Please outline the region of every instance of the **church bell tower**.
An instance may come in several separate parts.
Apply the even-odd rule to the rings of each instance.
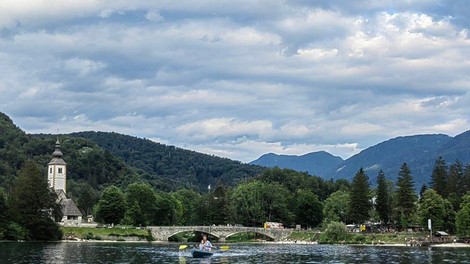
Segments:
[[[60,149],[60,142],[58,138],[55,144],[55,149],[52,155],[52,159],[48,164],[48,179],[49,187],[56,191],[63,190],[64,193],[66,193],[66,164],[62,157],[64,156]]]

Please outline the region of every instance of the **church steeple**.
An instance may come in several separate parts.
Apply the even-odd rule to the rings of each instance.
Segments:
[[[63,156],[63,154],[60,149],[60,142],[58,137],[55,144],[55,150],[52,155],[54,159],[55,158],[62,158]]]
[[[62,190],[66,193],[66,164],[62,157],[64,156],[60,149],[60,142],[58,138],[55,144],[55,149],[52,154],[52,158],[48,165],[48,177],[49,187],[57,191]]]

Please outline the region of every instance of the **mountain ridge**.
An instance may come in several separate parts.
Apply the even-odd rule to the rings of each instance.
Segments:
[[[426,134],[406,136],[400,136],[389,139],[367,148],[334,166],[322,168],[323,174],[314,174],[325,179],[346,179],[350,180],[361,167],[368,175],[371,183],[375,185],[375,179],[379,170],[383,170],[388,180],[395,181],[401,165],[405,162],[409,165],[415,182],[415,188],[419,188],[424,184],[428,185],[430,181],[433,167],[436,159],[440,156],[444,158],[448,164],[458,160],[465,164],[470,162],[470,130],[453,137],[443,134]],[[319,162],[314,160],[305,160],[305,157],[311,157],[308,153],[301,156],[290,155],[288,159],[283,160],[282,167],[297,170],[296,162],[300,160],[314,164]],[[278,164],[271,164],[262,159],[266,155],[262,155],[259,159],[255,160],[256,164],[269,167],[278,166]],[[271,153],[269,157],[273,160],[273,157],[280,158],[285,156]]]

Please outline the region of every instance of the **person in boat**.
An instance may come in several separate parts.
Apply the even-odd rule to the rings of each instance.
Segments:
[[[211,251],[212,247],[212,246],[211,242],[207,239],[207,235],[203,235],[202,239],[199,245],[199,249],[205,251]]]

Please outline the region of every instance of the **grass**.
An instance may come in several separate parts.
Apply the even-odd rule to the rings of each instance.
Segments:
[[[334,241],[331,243],[352,244],[375,244],[379,243],[388,244],[401,244],[405,243],[405,238],[409,240],[412,237],[418,238],[419,237],[424,237],[428,234],[424,233],[412,233],[414,234],[406,233],[347,233],[345,241]],[[320,243],[325,243],[321,237],[321,233],[314,231],[295,231],[286,239],[293,241],[316,241]]]
[[[144,238],[151,241],[151,235],[148,229],[125,228],[121,228],[117,227],[111,228],[99,228],[77,227],[60,227],[65,237],[72,236],[77,238],[86,239],[91,239],[100,240],[104,237],[118,237],[118,240],[122,240],[126,237],[135,237]]]

